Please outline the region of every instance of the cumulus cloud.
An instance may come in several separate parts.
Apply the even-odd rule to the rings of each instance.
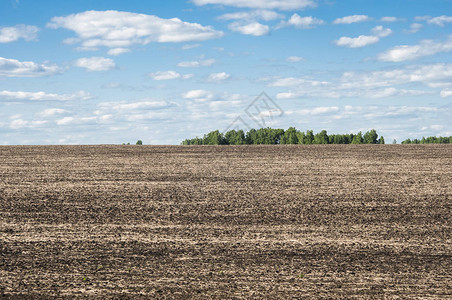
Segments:
[[[39,92],[10,91],[9,91],[4,90],[0,92],[0,98],[14,100],[19,100],[42,101],[47,101],[45,100],[54,101],[62,101],[83,100],[87,100],[92,98],[91,94],[84,91],[80,91],[76,93],[72,94],[62,94],[46,93],[41,91]]]
[[[332,107],[317,107],[310,109],[304,109],[297,111],[299,114],[304,115],[318,115],[334,113],[339,111],[339,107],[335,106],[330,106]]]
[[[452,64],[439,63],[419,66],[407,66],[409,67],[380,71],[375,71],[367,73],[347,72],[344,73],[341,79],[342,85],[346,88],[356,88],[387,87],[397,85],[401,85],[413,83],[417,85],[419,83],[432,88],[444,86],[441,83],[449,83],[452,79]]]
[[[390,16],[384,16],[386,17],[382,17],[380,20],[380,21],[385,22],[396,22],[402,20],[396,17]]]
[[[363,47],[369,45],[374,44],[380,41],[380,38],[385,37],[391,34],[392,30],[388,28],[383,28],[383,26],[376,26],[371,30],[374,35],[361,35],[355,38],[347,37],[342,37],[335,41],[335,45],[342,46],[352,48],[356,48]]]
[[[296,10],[305,8],[310,7],[316,7],[316,0],[274,0],[270,1],[266,0],[192,0],[192,2],[199,6],[211,4],[218,5],[232,6],[237,7],[244,8],[267,9],[290,10]]]
[[[199,89],[195,90],[191,90],[183,94],[183,98],[188,99],[207,100],[213,98],[214,94],[210,92],[205,90]]]
[[[289,77],[287,78],[280,78],[271,83],[270,86],[275,87],[289,87],[296,86],[300,87],[325,86],[331,83],[328,83],[330,82],[306,79],[302,78]]]
[[[442,90],[440,93],[440,96],[444,98],[447,97],[451,97],[452,95],[452,89],[444,89],[446,90]]]
[[[245,12],[241,12],[229,13],[222,15],[217,18],[220,20],[245,20],[243,21],[258,20],[270,21],[272,20],[284,18],[284,15],[278,13],[270,10],[254,10],[256,11]]]
[[[219,82],[224,81],[230,78],[231,75],[225,72],[222,72],[218,73],[213,73],[208,76],[207,81],[212,82]]]
[[[437,25],[442,27],[446,24],[444,23],[452,23],[452,16],[450,16],[442,15],[442,16],[431,18],[427,20],[427,23]]]
[[[159,71],[154,73],[150,73],[149,76],[150,77],[154,80],[168,80],[177,79],[183,77],[178,72],[169,70],[171,71]]]
[[[185,45],[184,45],[180,48],[183,50],[188,50],[196,48],[201,46],[201,44],[187,44]]]
[[[341,77],[328,81],[321,81],[310,78],[298,77],[277,78],[264,80],[270,81],[267,86],[274,87],[285,87],[291,90],[282,92],[277,94],[277,99],[290,99],[303,97],[326,98],[365,98],[369,99],[402,96],[415,96],[431,94],[436,94],[445,97],[450,95],[449,91],[452,91],[452,64],[443,64],[433,64],[418,66],[409,66],[402,68],[389,70],[366,72],[344,72]]]
[[[43,64],[39,64],[34,62],[26,61],[21,61],[14,59],[9,59],[0,57],[0,76],[11,77],[31,77],[48,76],[63,72],[62,69],[56,65]]]
[[[39,28],[35,26],[23,25],[22,23],[21,25],[17,25],[13,27],[0,27],[0,43],[8,43],[16,41],[20,39],[24,39],[26,41],[32,41],[37,39],[37,34],[39,30]]]
[[[289,62],[298,62],[306,60],[302,57],[296,56],[290,56],[288,57],[287,57],[286,61]]]
[[[87,123],[96,123],[97,120],[98,122],[98,118],[94,117],[72,117],[68,116],[58,120],[55,122],[56,124],[61,126],[62,125],[80,124]]]
[[[48,122],[43,120],[35,121],[29,121],[21,119],[16,119],[12,121],[11,120],[10,127],[12,129],[31,128],[34,128],[39,127],[47,123]]]
[[[352,48],[357,48],[362,47],[373,44],[379,42],[379,38],[375,36],[371,36],[361,35],[355,38],[347,37],[341,37],[339,40],[335,41],[335,45],[342,46]]]
[[[59,115],[63,114],[68,113],[68,111],[64,109],[56,108],[48,108],[50,109],[46,109],[36,114],[41,117],[51,117],[57,115]]]
[[[343,18],[338,18],[333,21],[333,24],[349,24],[367,21],[371,20],[371,18],[369,16],[365,15],[350,15],[352,16],[341,17]]]
[[[380,38],[390,36],[388,35],[392,34],[392,30],[388,28],[383,28],[385,27],[381,26],[382,25],[374,27],[371,31],[374,35]]]
[[[119,111],[146,110],[150,110],[166,108],[172,106],[172,104],[162,100],[143,100],[145,101],[132,102],[128,103],[124,102],[108,102],[100,103],[99,106],[103,109],[109,109]]]
[[[238,22],[234,22],[230,24],[229,23],[228,28],[233,31],[238,32],[239,32],[246,35],[261,36],[266,35],[269,33],[269,26],[261,24],[257,22],[255,22],[247,24],[242,24]]]
[[[313,28],[317,25],[321,25],[324,24],[324,21],[320,19],[315,18],[311,16],[305,17],[301,17],[296,13],[291,16],[291,18],[287,21],[282,21],[278,24],[277,28],[292,26],[298,29],[309,29]]]
[[[129,52],[130,52],[130,49],[124,48],[112,48],[114,49],[110,49],[107,53],[110,55],[115,56]]]
[[[407,31],[410,33],[415,33],[419,31],[419,30],[423,28],[423,25],[419,23],[412,23],[410,26],[410,30]]]
[[[405,45],[397,46],[379,54],[377,57],[379,61],[394,62],[400,62],[410,60],[415,60],[425,56],[428,56],[443,52],[447,52],[452,51],[452,34],[446,41],[442,42],[437,42],[430,40],[422,40],[419,44],[415,45]]]
[[[214,59],[203,59],[195,61],[190,61],[182,62],[178,63],[177,66],[182,67],[206,67],[211,66],[216,63],[216,60]]]
[[[122,53],[134,45],[144,45],[154,42],[162,43],[175,42],[185,42],[202,41],[221,37],[224,33],[215,30],[210,26],[205,26],[195,23],[184,22],[178,18],[166,19],[151,15],[142,14],[110,10],[106,11],[88,11],[61,17],[54,17],[47,26],[54,29],[63,28],[74,31],[78,37],[65,40],[68,44],[81,43],[81,49],[90,50],[99,47],[106,47],[112,49],[110,54],[118,54]]]
[[[115,68],[116,67],[115,63],[112,59],[101,57],[92,57],[90,58],[81,58],[75,61],[75,66],[79,67],[84,68],[88,71],[94,72],[95,71],[107,71]]]

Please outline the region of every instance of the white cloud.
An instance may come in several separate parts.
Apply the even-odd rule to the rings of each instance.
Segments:
[[[341,79],[343,88],[358,88],[388,87],[395,85],[401,85],[413,83],[418,85],[419,83],[433,88],[444,86],[440,83],[449,83],[452,79],[452,64],[447,64],[442,63],[438,64],[433,64],[418,66],[409,66],[404,68],[389,70],[369,72],[370,73],[345,72]]]
[[[412,23],[410,26],[410,30],[408,32],[412,33],[416,33],[417,32],[424,27],[423,26],[423,25],[419,23]]]
[[[11,77],[31,77],[48,76],[63,72],[57,65],[39,64],[34,62],[26,61],[22,61],[0,57],[0,76]]]
[[[83,100],[87,100],[93,98],[90,94],[84,91],[80,91],[76,93],[72,94],[56,94],[41,92],[36,92],[12,91],[0,91],[0,98],[15,100],[45,101],[47,100],[54,101],[62,101]]]
[[[50,117],[52,116],[64,114],[68,112],[67,110],[58,108],[48,108],[50,109],[46,109],[38,113],[37,115],[41,117]]]
[[[452,95],[452,89],[444,89],[446,90],[442,90],[440,93],[440,96],[444,98],[447,97],[451,97]]]
[[[69,117],[69,116],[58,120],[57,119],[55,123],[58,125],[66,125],[77,124],[81,124],[94,123],[92,124],[98,123],[104,121],[106,121],[106,119],[101,117]]]
[[[302,87],[323,86],[330,84],[329,82],[323,81],[319,81],[301,78],[289,77],[287,78],[283,78],[277,79],[269,85],[275,87],[291,87],[295,86]]]
[[[124,48],[112,48],[114,49],[110,49],[107,53],[110,55],[116,56],[122,54],[129,52],[130,52],[130,49]]]
[[[10,127],[12,129],[31,128],[39,127],[40,126],[47,123],[47,121],[42,121],[44,120],[38,121],[29,121],[21,119],[16,119],[11,122]]]
[[[445,24],[446,23],[452,23],[452,16],[449,16],[443,15],[441,16],[432,18],[426,21],[428,22],[426,23],[433,24],[443,27]]]
[[[214,59],[206,59],[204,60],[192,61],[182,62],[178,63],[177,66],[182,67],[206,67],[211,66],[216,63],[216,60]]]
[[[324,24],[324,21],[320,19],[315,18],[311,16],[305,17],[301,17],[296,13],[291,16],[291,18],[287,21],[281,21],[276,28],[280,28],[284,27],[293,26],[298,29],[309,29],[313,28],[317,25],[321,25]]]
[[[185,45],[184,45],[180,48],[183,50],[188,50],[196,48],[201,46],[201,44],[187,44]]]
[[[452,64],[443,64],[445,63],[416,66],[408,66],[403,68],[388,70],[368,72],[344,72],[341,77],[328,82],[316,80],[311,78],[299,78],[293,77],[270,79],[262,79],[269,81],[268,86],[273,87],[284,87],[291,89],[277,94],[277,99],[290,99],[306,97],[319,98],[364,98],[369,99],[393,97],[400,96],[400,97],[426,95],[433,95],[450,96],[452,89]]]
[[[382,17],[380,20],[380,21],[385,22],[396,22],[402,20],[396,17],[390,16],[384,16],[386,17]]]
[[[432,124],[434,125],[425,126],[421,128],[422,131],[429,130],[441,130],[445,128],[443,125],[436,124]]]
[[[106,11],[87,11],[80,13],[62,17],[54,17],[47,26],[54,29],[63,28],[74,31],[78,37],[66,40],[66,43],[80,43],[82,48],[86,50],[94,49],[98,47],[105,47],[113,49],[126,49],[136,45],[144,45],[154,42],[162,43],[175,42],[185,42],[202,41],[221,37],[224,33],[215,30],[210,26],[205,26],[195,23],[184,22],[177,18],[165,19],[150,15],[110,10]],[[119,54],[122,50],[113,50],[113,54]]]
[[[374,27],[371,31],[375,36],[380,37],[380,38],[390,36],[388,35],[392,34],[392,30],[388,28],[384,28],[385,27],[381,26],[382,25]]]
[[[197,90],[191,90],[183,94],[183,98],[187,99],[191,99],[206,100],[213,98],[214,95],[210,92],[205,90],[199,89]]]
[[[432,17],[428,15],[424,15],[426,16],[416,16],[414,19],[417,21],[427,21],[431,19]]]
[[[271,9],[288,10],[297,10],[309,7],[316,7],[316,1],[314,0],[258,0],[192,0],[195,4],[199,6],[211,4],[230,6],[245,8]]]
[[[302,57],[296,56],[290,56],[288,57],[287,57],[286,61],[289,62],[298,62],[306,60]]]
[[[57,125],[66,125],[73,122],[74,121],[74,117],[65,117],[61,119],[56,121]]]
[[[351,48],[357,48],[362,47],[379,42],[379,38],[375,36],[371,36],[361,35],[355,38],[346,37],[342,37],[334,43],[337,45]]]
[[[399,89],[392,87],[388,87],[390,88],[386,88],[378,90],[373,91],[366,97],[371,98],[382,98],[396,96],[415,96],[428,94],[428,93],[422,90],[417,90]]]
[[[154,73],[150,73],[149,76],[150,77],[154,80],[169,80],[181,78],[181,74],[175,71],[171,71],[159,71]]]
[[[99,106],[103,108],[107,108],[119,111],[140,110],[151,109],[151,110],[155,109],[159,109],[169,107],[171,104],[165,101],[159,100],[158,101],[154,100],[149,101],[148,99],[148,101],[144,101],[128,103],[116,103],[112,102],[104,103],[99,104]]]
[[[272,20],[284,18],[284,15],[268,10],[254,10],[256,11],[246,12],[240,12],[224,14],[224,15],[218,17],[219,20],[242,20],[246,21],[259,20],[270,21]]]
[[[333,21],[333,24],[349,24],[367,21],[372,20],[366,15],[350,15],[352,16],[341,17],[343,18],[338,18]]]
[[[221,72],[219,73],[213,73],[208,76],[207,81],[212,82],[219,82],[224,81],[230,78],[230,74],[229,74],[225,72]]]
[[[431,93],[421,90],[414,90],[391,88],[372,88],[350,89],[346,89],[339,85],[332,86],[327,90],[318,88],[318,87],[308,90],[303,90],[297,89],[294,91],[279,93],[276,96],[277,99],[291,99],[311,97],[320,98],[328,98],[333,99],[350,98],[373,99],[377,99],[391,97],[416,96],[431,94]]]
[[[357,48],[362,47],[373,44],[379,42],[380,38],[385,37],[391,34],[392,30],[388,28],[383,28],[383,26],[376,26],[371,30],[374,35],[361,35],[355,38],[347,37],[342,37],[338,40],[334,41],[336,45],[341,46],[352,48]]]
[[[112,59],[101,57],[93,57],[89,58],[81,58],[75,61],[75,66],[87,69],[87,71],[106,71],[114,69],[116,67],[115,63]]]
[[[13,27],[1,27],[0,30],[0,43],[8,43],[16,41],[22,38],[26,41],[29,41],[36,40],[39,29],[38,27],[34,26],[25,25],[21,24],[22,25],[17,25]]]
[[[443,52],[447,52],[452,51],[452,35],[447,40],[443,42],[435,42],[431,40],[422,40],[418,45],[414,45],[410,46],[406,45],[397,46],[379,54],[377,57],[379,61],[394,62],[399,62],[418,59],[425,56],[428,56]]]
[[[269,26],[261,24],[257,22],[255,22],[248,24],[244,25],[238,22],[234,22],[230,24],[229,23],[228,28],[233,31],[238,32],[239,32],[246,35],[261,36],[266,35],[269,33]]]
[[[334,113],[338,112],[340,110],[339,107],[335,106],[330,106],[332,107],[317,107],[310,109],[304,109],[294,112],[297,113],[298,113],[302,115],[318,115]]]

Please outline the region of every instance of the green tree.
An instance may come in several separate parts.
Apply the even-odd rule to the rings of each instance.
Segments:
[[[364,140],[361,132],[358,133],[358,134],[353,137],[352,144],[363,144]]]
[[[378,134],[377,134],[375,129],[372,129],[364,134],[364,143],[367,144],[377,144],[378,140]]]
[[[395,138],[392,143],[393,144],[397,144],[397,140]]]
[[[329,140],[328,137],[327,132],[326,130],[322,130],[322,131],[316,134],[314,138],[314,144],[328,144]]]
[[[411,142],[412,144],[411,139],[407,139],[403,141],[402,140],[402,144],[411,144]]]
[[[223,135],[218,131],[220,130],[217,130],[213,131],[204,136],[203,140],[203,144],[206,145],[221,145],[225,144],[225,141]]]
[[[296,135],[297,133],[298,144],[303,144],[305,139],[305,133],[303,132],[297,131]]]
[[[293,127],[291,127],[287,129],[281,137],[280,142],[280,144],[298,144],[298,137],[297,130]]]
[[[136,143],[136,145],[143,145],[143,144],[142,140],[138,140]]]
[[[225,144],[230,145],[241,145],[246,144],[245,134],[243,130],[237,130],[239,131],[231,130],[227,132],[226,132],[224,136]]]
[[[250,129],[246,134],[246,140],[247,144],[257,144],[257,133],[256,129]]]
[[[305,138],[303,144],[312,144],[314,141],[314,135],[312,130],[307,130],[306,133]]]
[[[378,144],[385,144],[385,141],[383,136],[381,136],[378,142]]]

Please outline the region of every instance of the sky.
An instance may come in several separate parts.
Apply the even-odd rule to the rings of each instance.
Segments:
[[[135,143],[139,138],[145,144],[179,144],[184,139],[199,136],[214,130],[244,129],[266,127],[287,129],[292,126],[300,130],[326,130],[330,133],[355,133],[374,129],[389,142],[425,136],[452,136],[452,0],[340,0],[170,0],[166,1],[118,0],[0,0],[0,145],[81,144],[108,144]]]

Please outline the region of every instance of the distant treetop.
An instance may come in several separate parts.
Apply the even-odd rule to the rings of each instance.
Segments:
[[[223,134],[216,130],[204,135],[203,139],[198,137],[182,141],[181,145],[222,145],[267,144],[384,144],[384,139],[381,135],[380,139],[375,129],[366,132],[363,136],[362,132],[355,134],[328,134],[325,129],[320,132],[315,134],[311,129],[304,132],[299,131],[292,127],[286,130],[282,129],[263,128],[257,129],[252,129],[247,132],[240,130],[231,130]]]
[[[181,145],[228,145],[273,144],[386,144],[383,136],[379,137],[375,129],[370,130],[363,134],[359,132],[356,134],[328,134],[325,129],[315,134],[311,129],[305,132],[299,131],[295,127],[291,127],[286,130],[282,129],[263,128],[257,129],[251,129],[247,132],[240,130],[231,130],[223,134],[216,130],[204,135],[202,138],[197,137],[192,139],[187,139],[182,141]],[[445,144],[452,143],[452,137],[433,137],[435,136],[420,139],[408,139],[403,141],[402,144]],[[393,144],[398,143],[394,138]]]

